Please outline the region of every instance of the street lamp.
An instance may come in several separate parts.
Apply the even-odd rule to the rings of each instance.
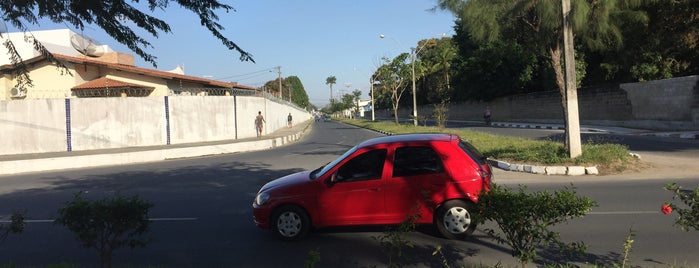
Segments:
[[[375,102],[374,95],[374,75],[372,74],[370,78],[370,86],[371,104],[372,122],[376,121],[375,120],[375,107],[374,100]]]
[[[420,52],[427,44],[429,42],[425,42],[423,45],[416,48],[411,47],[410,50],[411,69],[412,79],[412,86],[413,108],[413,121],[415,126],[419,125],[418,124],[417,104],[416,97],[416,83],[415,68],[415,64],[416,54]],[[390,37],[397,43],[402,46],[400,42],[394,38]],[[386,38],[385,34],[381,34],[379,38]],[[443,33],[440,35],[443,37],[447,34]]]

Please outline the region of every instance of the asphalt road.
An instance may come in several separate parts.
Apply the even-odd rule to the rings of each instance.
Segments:
[[[277,241],[270,232],[259,229],[252,223],[251,202],[259,187],[270,179],[306,169],[311,169],[330,161],[358,142],[381,134],[333,122],[316,123],[301,141],[275,150],[210,157],[174,160],[148,164],[0,177],[0,216],[7,215],[14,209],[24,209],[30,222],[22,234],[9,236],[0,247],[0,264],[35,265],[70,263],[91,267],[99,264],[97,252],[82,248],[65,228],[51,223],[58,209],[77,192],[83,192],[87,198],[95,199],[118,194],[128,196],[137,195],[155,204],[151,212],[153,223],[150,242],[146,248],[117,250],[114,255],[115,267],[298,267],[304,267],[309,251],[319,251],[321,260],[316,267],[384,267],[389,263],[377,238],[384,234],[382,228],[332,229],[314,233],[304,240],[296,242]],[[554,190],[574,183],[579,194],[593,198],[600,203],[588,216],[557,227],[565,241],[583,241],[589,246],[588,255],[574,261],[580,263],[597,264],[604,267],[619,263],[624,241],[631,228],[635,234],[630,264],[642,266],[686,265],[691,267],[699,266],[699,231],[684,232],[673,226],[673,217],[658,213],[662,202],[670,200],[671,195],[660,188],[671,179],[650,169],[639,172],[640,176],[634,173],[599,177],[574,177],[521,174],[495,170],[496,182],[514,187],[524,183],[534,190]],[[444,267],[441,257],[431,256],[435,248],[441,246],[444,257],[452,267],[478,264],[515,266],[516,262],[507,249],[478,231],[475,238],[467,241],[450,241],[437,237],[431,228],[421,228],[419,232],[411,233],[406,236],[416,247],[405,250],[404,267]],[[667,155],[684,154],[695,157],[696,147],[678,141],[671,144],[676,148],[656,151]],[[680,180],[685,187],[699,187],[699,174]],[[638,146],[654,146],[642,144],[657,142],[640,140]],[[558,259],[547,252],[542,253],[550,260]],[[538,135],[552,135],[541,129]]]

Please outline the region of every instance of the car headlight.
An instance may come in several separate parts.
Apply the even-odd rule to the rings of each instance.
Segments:
[[[269,200],[270,196],[267,192],[261,192],[260,194],[259,192],[255,199],[255,204],[258,206],[260,206],[264,204]]]

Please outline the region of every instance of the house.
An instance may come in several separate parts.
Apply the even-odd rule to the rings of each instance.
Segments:
[[[252,92],[260,89],[231,82],[220,81],[185,75],[182,66],[169,71],[163,71],[135,66],[133,55],[113,51],[107,45],[100,45],[92,40],[67,29],[34,31],[30,34],[42,43],[53,56],[67,68],[67,72],[37,52],[30,43],[26,42],[24,33],[3,33],[0,42],[8,38],[12,41],[27,67],[33,84],[32,88],[17,88],[17,79],[14,68],[10,61],[6,47],[0,47],[0,100],[58,98],[107,97],[128,97],[182,95],[228,95],[237,90]]]

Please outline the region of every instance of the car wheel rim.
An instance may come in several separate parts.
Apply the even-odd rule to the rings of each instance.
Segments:
[[[453,207],[448,210],[444,215],[443,220],[443,224],[446,230],[453,234],[458,234],[465,233],[468,229],[471,223],[470,215],[466,209],[462,207]]]
[[[291,212],[285,212],[279,216],[277,222],[277,226],[278,232],[282,235],[286,237],[293,237],[298,234],[302,227],[302,222],[301,218],[298,214]]]

